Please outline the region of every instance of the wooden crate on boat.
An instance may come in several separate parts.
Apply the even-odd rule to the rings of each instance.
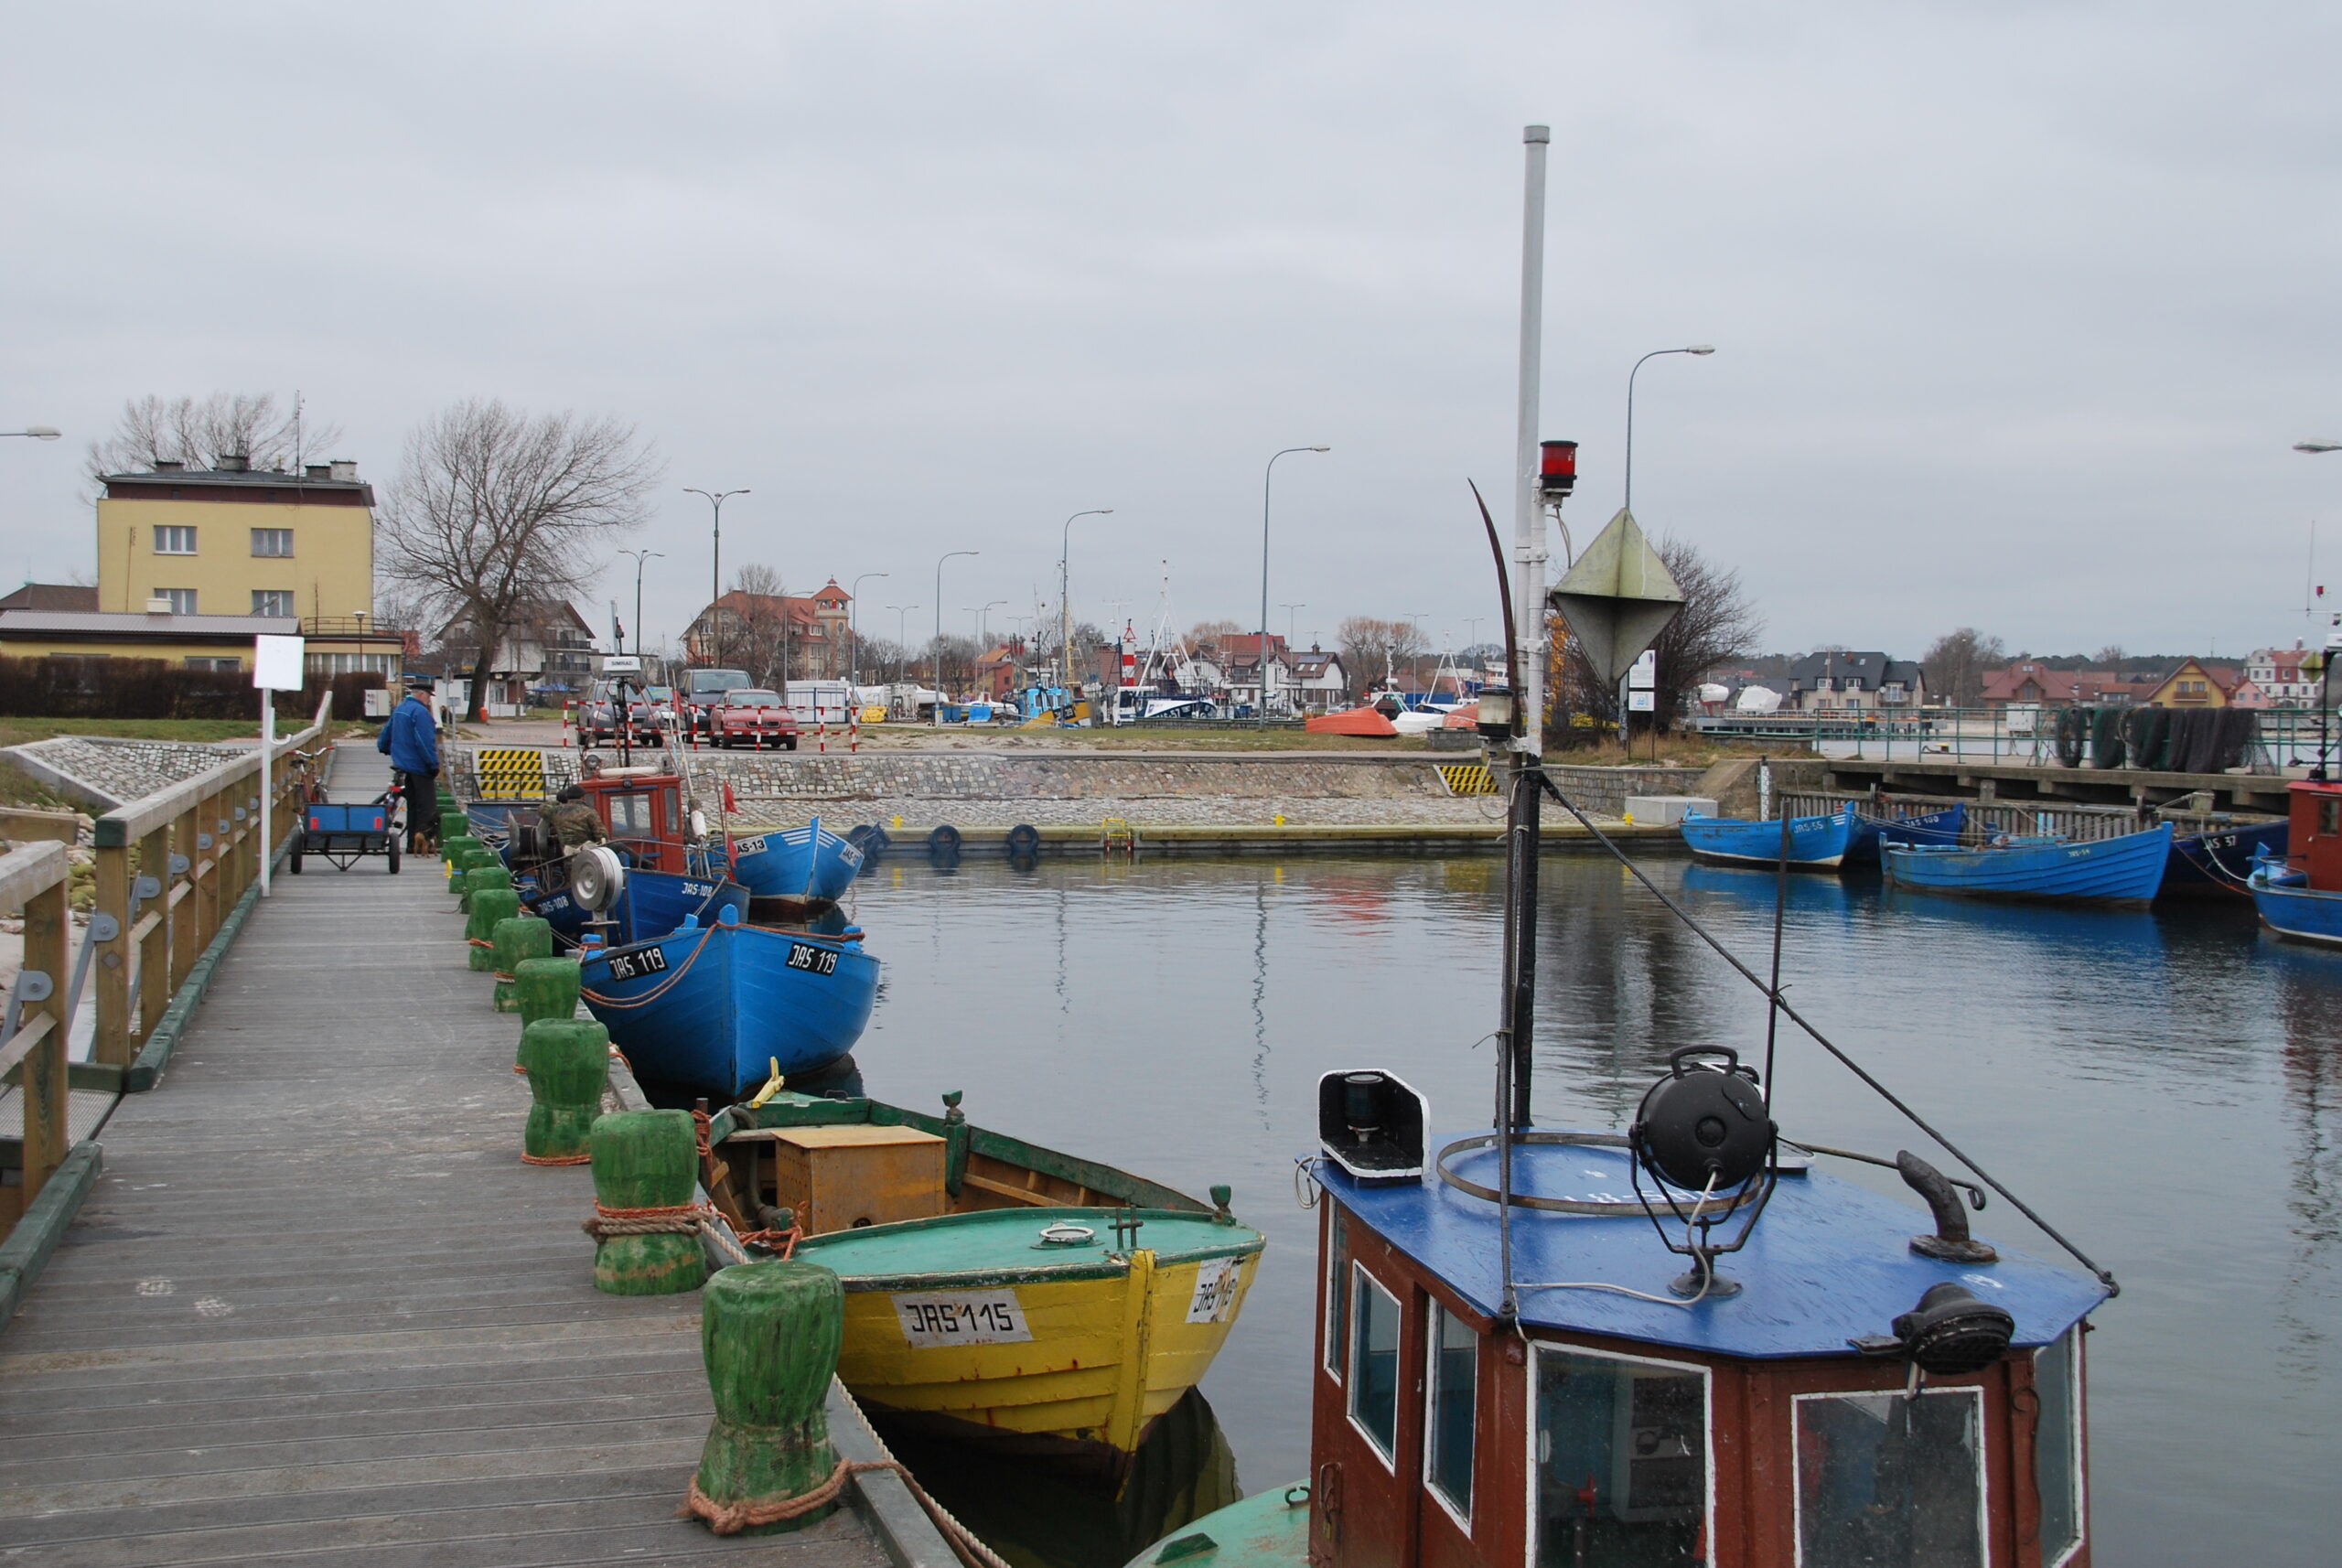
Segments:
[[[937,1216],[946,1210],[944,1139],[910,1127],[855,1123],[770,1130],[774,1204],[791,1209],[809,1234]]]

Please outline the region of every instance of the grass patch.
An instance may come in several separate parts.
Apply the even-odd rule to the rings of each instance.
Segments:
[[[0,717],[0,747],[65,736],[89,736],[102,738],[200,743],[257,738],[258,714],[249,719],[113,719],[58,717]],[[373,727],[355,721],[336,721],[329,733],[338,737],[373,735]],[[279,739],[287,738],[306,725],[280,712],[278,722]]]

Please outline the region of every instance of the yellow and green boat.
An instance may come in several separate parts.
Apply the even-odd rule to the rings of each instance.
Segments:
[[[1201,1379],[1237,1319],[1266,1241],[1229,1212],[1227,1187],[1213,1187],[1211,1205],[1117,1169],[991,1133],[967,1122],[953,1092],[939,1118],[865,1099],[827,1100],[785,1093],[719,1112],[712,1121],[704,1184],[715,1206],[743,1232],[779,1230],[792,1219],[808,1233],[796,1253],[838,1273],[847,1292],[845,1334],[838,1373],[860,1402],[920,1427],[1120,1472],[1156,1421]]]

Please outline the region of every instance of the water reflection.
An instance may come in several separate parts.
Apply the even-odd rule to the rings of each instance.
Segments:
[[[1144,1548],[1187,1523],[1241,1498],[1234,1457],[1208,1402],[1192,1390],[1161,1417],[1142,1444],[1120,1486],[1087,1483],[1046,1464],[927,1434],[874,1412],[871,1416],[882,1437],[938,1499],[1004,1559],[1020,1568],[1120,1568]]]
[[[1789,881],[1782,972],[1794,1004],[2120,1273],[2126,1286],[2092,1338],[2094,1510],[2101,1562],[2317,1561],[2311,1531],[2342,1458],[2331,1359],[2342,1292],[2337,1096],[2342,1094],[2342,956],[2259,940],[2249,915],[2220,905],[2149,913],[2060,909],[1898,895],[1872,880],[1798,875]],[[1485,1126],[1490,1097],[1500,919],[1496,861],[1198,862],[1065,859],[1019,876],[993,858],[940,877],[917,859],[859,885],[857,917],[886,967],[885,996],[857,1054],[874,1095],[919,1106],[957,1087],[983,1125],[1121,1165],[1192,1193],[1229,1181],[1239,1215],[1271,1239],[1241,1320],[1203,1385],[1245,1473],[1262,1487],[1305,1475],[1316,1218],[1292,1206],[1291,1156],[1312,1146],[1316,1077],[1334,1069],[1379,1066],[1423,1090],[1441,1133]],[[1608,860],[1567,854],[1544,864],[1535,1094],[1542,1122],[1616,1128],[1679,1046],[1722,1045],[1762,1056],[1763,998]],[[1925,1142],[1811,1042],[1784,1026],[1777,1081],[1785,1123],[1817,1141],[1887,1154]],[[1771,941],[1773,878],[1655,861],[1651,875],[1762,974]],[[1976,1221],[1987,1239],[2047,1256],[2052,1246],[1997,1200]],[[1891,1172],[1846,1174],[1908,1200]]]

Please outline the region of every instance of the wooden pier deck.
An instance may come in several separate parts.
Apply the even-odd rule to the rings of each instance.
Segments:
[[[517,1159],[528,1091],[510,1070],[518,1023],[489,1009],[489,976],[471,972],[436,863],[410,861],[397,877],[373,859],[345,874],[313,860],[303,876],[281,875],[225,963],[158,1090],[126,1098],[103,1131],[104,1168],[80,1218],[0,1341],[0,1561],[130,1568],[200,1563],[436,1568],[694,1562],[749,1554],[766,1564],[877,1565],[895,1561],[862,1514],[845,1509],[796,1536],[719,1538],[673,1518],[712,1417],[697,1342],[699,1296],[612,1298],[591,1287],[587,1170],[527,1167]],[[370,747],[342,755],[335,794],[366,799],[381,785]]]

